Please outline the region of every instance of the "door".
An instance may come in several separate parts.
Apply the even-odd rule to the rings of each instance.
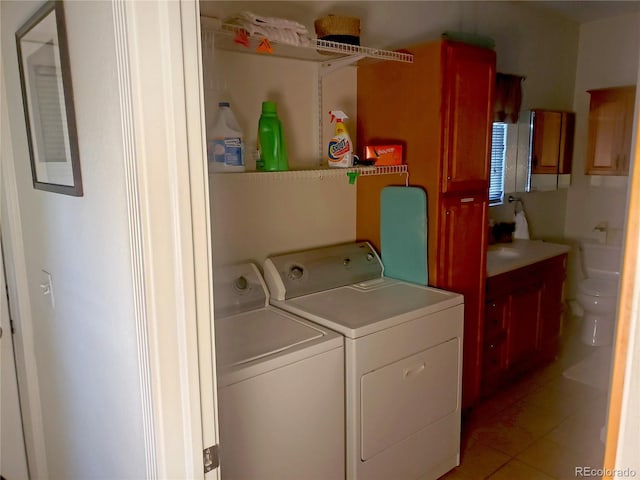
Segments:
[[[482,368],[482,376],[481,383],[483,396],[489,396],[502,382],[507,368],[506,357],[506,332],[508,317],[509,296],[505,295],[488,300],[485,307]]]
[[[12,329],[5,278],[3,254],[0,241],[0,475],[7,480],[29,479],[26,455],[21,410],[20,406],[15,361]]]
[[[559,167],[559,154],[562,123],[562,113],[553,111],[535,110],[532,113],[533,117],[532,121],[533,127],[533,146],[531,154],[532,169],[531,173],[536,174],[557,174]]]
[[[562,327],[564,304],[564,288],[566,273],[567,256],[563,255],[546,261],[544,272],[544,287],[542,301],[540,327],[540,340],[539,349],[542,356],[546,359],[551,360],[555,355],[558,349],[560,335]]]
[[[532,110],[532,143],[531,162],[532,174],[571,174],[575,125],[575,112],[564,112],[540,110]]]
[[[484,301],[486,265],[488,196],[485,190],[481,194],[459,197],[444,197],[441,202],[438,235],[437,257],[438,261],[434,286],[464,294],[464,341],[462,403],[463,408],[475,403],[479,395],[481,359],[482,353],[482,334],[480,329],[484,312]]]
[[[623,87],[590,91],[589,136],[586,173],[604,175],[628,175],[629,161],[631,153],[631,135],[634,111],[635,87]]]
[[[541,303],[543,287],[542,280],[530,285],[522,287],[511,294],[511,300],[507,336],[507,362],[509,370],[516,371],[534,358],[538,347],[541,310]]]
[[[443,82],[443,126],[444,130],[443,153],[444,164],[442,184],[442,191],[446,193],[456,192],[487,191],[488,183],[493,115],[493,95],[495,80],[495,51],[461,44],[445,44],[445,70]]]

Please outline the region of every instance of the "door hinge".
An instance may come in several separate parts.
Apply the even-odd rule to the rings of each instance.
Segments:
[[[218,445],[214,445],[204,449],[203,452],[204,472],[205,474],[219,467]]]

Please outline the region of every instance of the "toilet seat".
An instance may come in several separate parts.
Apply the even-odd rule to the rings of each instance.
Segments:
[[[580,292],[590,296],[605,297],[617,297],[617,282],[609,279],[595,278],[587,278],[581,282],[579,288]]]

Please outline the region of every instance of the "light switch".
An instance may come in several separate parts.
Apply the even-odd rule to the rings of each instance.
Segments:
[[[49,301],[52,308],[55,309],[55,303],[54,294],[53,290],[52,277],[50,273],[42,269],[41,274],[41,279],[40,286],[42,294],[49,297]]]

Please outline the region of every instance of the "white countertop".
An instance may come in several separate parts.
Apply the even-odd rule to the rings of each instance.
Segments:
[[[552,243],[536,240],[515,240],[511,243],[500,243],[489,246],[487,254],[487,263],[486,268],[488,277],[494,276],[509,271],[513,270],[547,259],[569,252],[571,247],[568,245]]]

